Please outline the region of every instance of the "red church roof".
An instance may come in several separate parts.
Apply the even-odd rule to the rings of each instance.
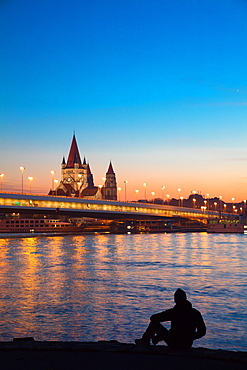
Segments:
[[[88,196],[90,197],[95,196],[96,192],[97,194],[98,188],[99,187],[95,187],[91,188],[87,188],[83,189],[82,194],[81,192],[82,197],[86,197]]]
[[[75,136],[75,134],[74,133],[72,141],[68,158],[66,167],[69,168],[73,168],[75,163],[77,163],[81,169],[82,166],[81,161],[81,160],[78,147],[77,144]]]

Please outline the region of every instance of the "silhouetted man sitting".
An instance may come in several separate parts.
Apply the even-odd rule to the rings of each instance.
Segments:
[[[136,339],[135,344],[149,345],[152,338],[152,344],[156,344],[160,341],[164,340],[171,349],[189,349],[192,345],[194,340],[203,337],[206,333],[206,327],[204,321],[200,312],[192,307],[192,304],[187,299],[186,294],[182,289],[177,289],[174,295],[175,306],[172,308],[162,312],[152,315],[150,319],[151,321],[147,329],[141,339]],[[166,329],[160,322],[164,321],[171,321],[171,326],[170,330]]]

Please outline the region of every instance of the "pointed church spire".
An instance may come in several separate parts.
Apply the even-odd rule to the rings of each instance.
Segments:
[[[91,175],[91,170],[89,164],[87,166],[87,175]]]
[[[83,165],[86,165],[86,159],[84,155]]]
[[[80,168],[82,166],[81,161],[79,151],[76,140],[75,135],[74,133],[72,141],[68,158],[67,163],[67,168],[73,168],[75,163],[79,165]]]
[[[94,183],[93,176],[91,172],[91,170],[89,164],[87,164],[87,176],[88,188],[92,188],[94,187]]]
[[[109,167],[107,173],[105,174],[114,174],[114,172],[111,161],[110,162]]]

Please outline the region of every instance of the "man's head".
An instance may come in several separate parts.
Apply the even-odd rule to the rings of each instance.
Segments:
[[[182,289],[178,288],[174,294],[174,299],[175,303],[179,303],[184,302],[187,298],[186,294]]]

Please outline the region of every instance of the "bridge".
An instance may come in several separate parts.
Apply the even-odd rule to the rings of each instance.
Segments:
[[[149,220],[173,218],[178,217],[206,222],[207,219],[219,217],[219,212],[211,210],[181,207],[168,205],[147,203],[111,201],[107,200],[91,200],[83,198],[66,197],[58,196],[50,196],[2,192],[0,195],[0,213],[12,213],[62,215],[72,217],[84,217],[113,220]],[[221,213],[221,218],[237,218],[239,215],[227,213]]]

